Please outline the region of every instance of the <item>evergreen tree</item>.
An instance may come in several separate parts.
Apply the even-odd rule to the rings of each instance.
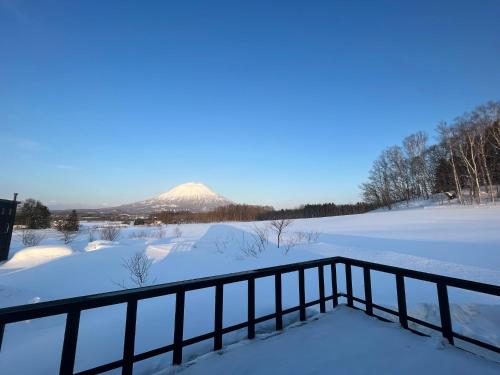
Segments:
[[[75,232],[79,230],[79,221],[78,216],[76,212],[76,210],[72,210],[72,212],[68,215],[64,221],[63,227],[64,231]]]
[[[39,201],[32,199],[27,199],[22,206],[16,219],[19,224],[26,225],[30,229],[41,229],[50,227],[50,219],[51,215],[49,209]]]

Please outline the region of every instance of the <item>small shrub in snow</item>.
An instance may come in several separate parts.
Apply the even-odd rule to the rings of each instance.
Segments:
[[[258,238],[252,235],[248,236],[243,232],[242,234],[242,238],[239,244],[240,249],[246,256],[257,257],[258,257],[259,253],[260,253],[258,244],[259,244]]]
[[[282,236],[287,227],[289,227],[293,222],[293,220],[289,219],[280,219],[278,220],[274,220],[269,223],[269,228],[275,233],[277,240],[277,246],[279,249],[282,237]]]
[[[150,280],[150,270],[153,260],[148,258],[144,252],[138,252],[132,256],[128,259],[124,260],[122,265],[129,273],[130,279],[136,286],[141,287],[145,286],[149,284],[154,283],[155,280]],[[125,284],[121,284],[122,287],[125,288]]]
[[[214,242],[214,245],[218,253],[223,254],[227,249],[228,245],[228,241],[224,239],[217,238]]]
[[[174,232],[175,237],[179,238],[182,237],[182,233],[183,235],[181,228],[179,224],[175,227]]]
[[[62,230],[60,231],[61,235],[61,240],[65,243],[63,244],[68,244],[74,241],[78,235],[78,232],[70,231],[66,230]]]
[[[166,236],[166,229],[162,227],[161,227],[157,230],[152,231],[150,236],[151,238],[162,239]]]
[[[293,239],[296,243],[302,243],[306,242],[306,233],[302,231],[297,231],[299,232],[295,232],[293,236],[294,236]]]
[[[268,228],[264,227],[259,227],[255,225],[254,228],[254,234],[257,240],[259,249],[260,252],[264,251],[269,241],[269,237]]]
[[[285,255],[287,255],[290,250],[300,243],[300,241],[298,237],[297,236],[293,236],[285,241],[284,242],[284,247],[283,245]]]
[[[23,229],[21,233],[21,237],[23,245],[28,247],[40,245],[38,244],[44,239],[44,235],[42,233],[38,233],[34,230],[30,229]]]
[[[314,243],[318,242],[320,235],[321,237],[321,232],[313,231],[309,232],[306,232],[306,236],[308,243]]]
[[[148,235],[146,231],[142,230],[140,231],[135,231],[131,233],[130,232],[129,238],[134,239],[144,239],[148,237]]]
[[[89,242],[92,242],[96,240],[96,237],[97,227],[94,226],[94,227],[89,228],[88,231]]]
[[[116,226],[107,226],[100,229],[100,235],[102,240],[114,241],[118,239],[120,235],[121,231],[121,228]]]
[[[310,244],[315,243],[318,241],[319,237],[321,234],[321,232],[311,231],[304,231],[306,232],[298,231],[300,232],[295,232],[297,241],[299,243],[305,243]]]
[[[240,249],[246,256],[257,257],[265,250],[268,243],[267,234],[267,230],[263,230],[257,229],[255,233],[247,234],[243,231],[241,240],[237,243]]]
[[[302,231],[299,231],[294,233],[288,238],[284,241],[284,249],[286,255],[293,248],[299,244],[311,244],[317,242],[321,233],[319,232],[310,231],[306,232]]]

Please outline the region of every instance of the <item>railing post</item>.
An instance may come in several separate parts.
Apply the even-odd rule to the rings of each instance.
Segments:
[[[454,345],[454,340],[453,335],[451,318],[450,311],[448,295],[447,290],[447,286],[442,283],[437,283],[437,287],[438,297],[440,312],[442,332],[443,336],[448,340],[450,344]]]
[[[404,276],[400,274],[396,274],[396,281],[397,293],[398,305],[399,319],[400,323],[403,328],[408,328],[407,309],[405,291]]]
[[[252,340],[255,336],[255,279],[251,277],[248,281],[248,299],[247,303],[248,311],[248,338]]]
[[[319,290],[320,308],[320,312],[323,313],[326,311],[325,302],[325,297],[324,276],[324,272],[323,265],[319,265],[318,268],[318,276]]]
[[[306,318],[305,299],[305,286],[304,269],[300,268],[298,272],[299,272],[299,292],[300,320],[305,322]]]
[[[337,294],[338,294],[337,284],[337,280],[336,263],[330,264],[331,268],[331,279],[332,289],[332,293],[333,299],[332,297],[333,308],[335,308],[338,304],[338,298]]]
[[[185,295],[185,291],[181,290],[176,293],[175,323],[174,330],[174,335],[173,362],[174,365],[178,365],[182,363],[183,339],[184,317]]]
[[[135,343],[136,324],[137,308],[137,300],[132,300],[127,303],[125,334],[124,340],[123,359],[122,375],[132,375],[133,371],[133,362]]]
[[[215,318],[214,327],[215,325],[214,334],[214,350],[216,351],[222,349],[222,338],[223,316],[223,284],[216,285],[215,300]]]
[[[353,301],[352,276],[351,265],[347,263],[345,263],[345,270],[346,284],[347,304],[349,307],[353,307]]]
[[[276,321],[276,330],[280,330],[283,328],[282,313],[282,293],[281,272],[280,274],[279,272],[275,274],[275,299]]]
[[[5,329],[5,325],[6,324],[0,323],[0,352],[1,352],[3,340]]]
[[[60,366],[60,375],[72,375],[74,370],[75,357],[76,353],[77,339],[79,327],[80,315],[80,310],[73,310],[67,314],[64,337],[61,359]]]
[[[373,315],[372,294],[370,269],[367,266],[363,267],[364,280],[365,302],[366,302],[365,307],[366,314],[371,315]]]

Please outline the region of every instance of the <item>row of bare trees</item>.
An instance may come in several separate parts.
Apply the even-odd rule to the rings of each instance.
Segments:
[[[395,202],[409,201],[415,198],[429,198],[433,193],[450,192],[452,197],[456,196],[461,203],[482,203],[481,191],[485,190],[488,195],[488,200],[494,202],[498,195],[498,185],[500,181],[500,102],[489,102],[459,117],[452,124],[440,123],[437,128],[438,144],[428,145],[428,136],[423,132],[418,132],[405,138],[401,145],[392,146],[383,151],[370,170],[368,181],[361,185],[364,200],[369,203],[391,208]]]

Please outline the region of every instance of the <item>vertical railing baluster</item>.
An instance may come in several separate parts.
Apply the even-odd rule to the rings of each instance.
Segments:
[[[347,263],[345,263],[345,268],[346,286],[347,302],[347,306],[352,307],[353,307],[353,299],[352,278],[352,274],[351,265]]]
[[[124,342],[122,375],[132,375],[133,371],[133,366],[134,362],[133,360],[135,348],[136,319],[137,315],[137,300],[132,300],[127,303],[126,317],[125,332]]]
[[[214,327],[215,325],[214,334],[214,350],[220,350],[222,347],[222,338],[223,316],[223,284],[216,285],[215,300],[215,318]]]
[[[367,266],[363,267],[364,283],[365,298],[366,314],[371,315],[373,315],[372,294],[371,281],[370,269]]]
[[[400,323],[403,328],[408,328],[407,311],[406,299],[405,290],[404,276],[400,274],[396,274],[396,279],[397,295],[398,305],[399,319]]]
[[[323,313],[326,311],[325,302],[325,296],[324,275],[324,270],[323,265],[319,265],[318,268],[318,276],[319,290],[320,308],[320,312]]]
[[[80,317],[80,310],[73,310],[67,314],[64,337],[61,359],[60,366],[60,375],[68,375],[73,374],[74,368],[78,334]]]
[[[5,329],[5,324],[1,323],[0,324],[0,353],[2,349],[3,340]]]
[[[336,263],[332,263],[334,264],[331,264],[331,276],[332,292],[333,300],[332,298],[333,308],[335,308],[338,304],[338,295],[337,297],[338,291],[337,284],[337,280]]]
[[[449,341],[449,343],[453,345],[454,343],[450,310],[447,288],[445,284],[441,283],[437,283],[437,287],[438,297],[440,312],[442,332],[443,336]]]
[[[176,293],[175,321],[174,332],[173,364],[178,365],[182,363],[183,339],[184,318],[185,302],[185,291],[181,290]]]
[[[305,299],[305,284],[304,269],[302,268],[300,269],[299,270],[299,294],[300,320],[305,322],[306,318]]]
[[[248,338],[252,340],[255,336],[255,279],[251,277],[248,281],[248,299],[247,303],[248,311]]]
[[[275,274],[275,299],[276,321],[276,330],[280,330],[283,328],[282,313],[282,287],[281,272],[280,274],[279,272]]]

